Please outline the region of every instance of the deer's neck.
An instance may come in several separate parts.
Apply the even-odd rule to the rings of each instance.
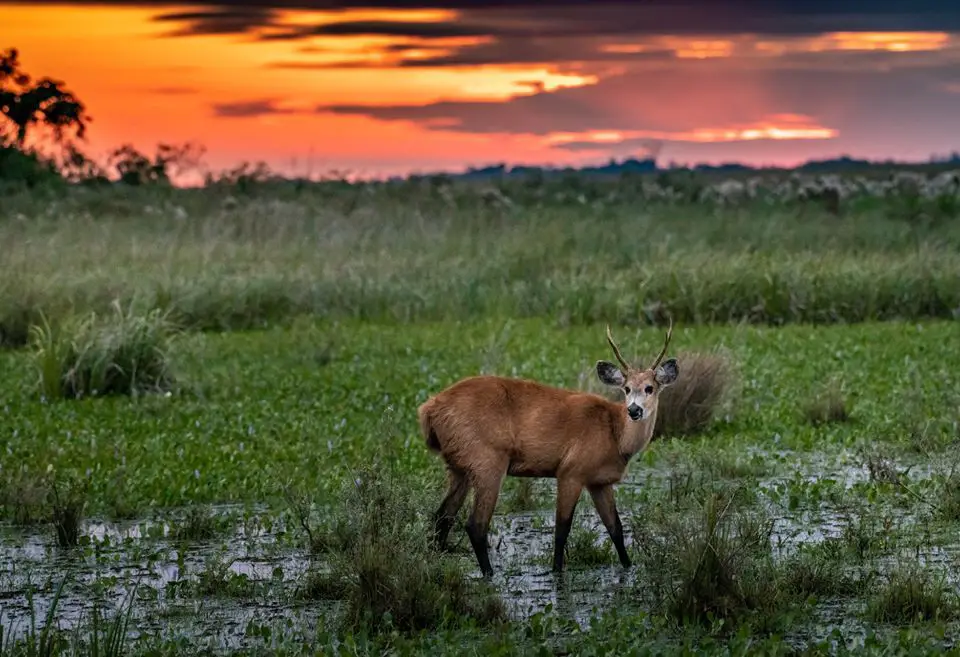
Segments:
[[[646,448],[651,440],[656,420],[656,410],[641,421],[631,421],[622,410],[622,429],[619,444],[619,450],[624,459],[628,460]]]

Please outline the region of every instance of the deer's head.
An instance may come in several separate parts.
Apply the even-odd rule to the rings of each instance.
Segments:
[[[679,367],[676,358],[663,360],[671,339],[673,326],[671,318],[663,347],[653,363],[648,368],[633,368],[624,359],[607,325],[607,339],[620,366],[604,360],[598,361],[596,367],[599,380],[609,386],[622,388],[625,396],[624,402],[627,415],[631,421],[641,421],[652,416],[658,405],[658,396],[661,390],[675,382],[679,374]]]

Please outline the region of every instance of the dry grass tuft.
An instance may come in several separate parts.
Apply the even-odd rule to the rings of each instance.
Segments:
[[[662,391],[653,438],[690,436],[705,431],[729,401],[729,393],[735,380],[735,373],[728,357],[718,353],[682,352],[676,355],[680,369],[678,381]],[[603,385],[597,380],[595,371],[593,367],[580,375],[580,389],[599,394],[611,400],[621,400],[623,395],[619,391]],[[639,361],[627,359],[632,364]]]
[[[665,389],[661,394],[654,437],[680,437],[699,433],[705,430],[715,418],[725,401],[733,380],[733,373],[728,360],[719,354],[703,353],[682,353],[677,357],[680,364],[680,374],[675,384]]]

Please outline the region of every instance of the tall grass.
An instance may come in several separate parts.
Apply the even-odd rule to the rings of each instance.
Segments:
[[[909,317],[952,317],[960,311],[960,221],[917,223],[888,217],[882,206],[848,210],[839,218],[827,212],[758,205],[731,207],[694,203],[632,203],[630,195],[600,196],[590,202],[489,204],[469,188],[332,186],[278,187],[261,195],[233,197],[214,190],[76,189],[54,197],[6,198],[0,218],[0,300],[0,343],[23,344],[40,311],[53,321],[67,313],[106,312],[114,300],[143,312],[160,308],[182,327],[219,330],[259,326],[300,314],[408,321],[473,318],[490,315],[547,316],[562,322],[646,323],[659,321],[667,311],[681,322],[828,322]]]
[[[59,324],[53,324],[44,317],[42,324],[30,326],[31,346],[38,375],[38,386],[46,399],[120,395],[130,395],[145,391],[161,391],[170,389],[175,382],[170,367],[169,350],[173,332],[171,325],[157,308],[142,316],[124,310],[115,302],[113,315],[103,319],[94,312],[82,317],[69,316]]]
[[[637,582],[637,591],[642,599],[649,600],[654,610],[682,623],[710,623],[718,620],[740,622],[755,616],[774,616],[777,609],[786,605],[787,601],[776,578],[770,540],[774,524],[759,511],[746,508],[737,489],[722,490],[702,490],[703,498],[689,498],[695,505],[686,504],[657,508],[641,519],[635,518],[633,532],[646,578]]]

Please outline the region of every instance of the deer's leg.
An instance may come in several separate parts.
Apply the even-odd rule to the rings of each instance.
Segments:
[[[438,548],[444,549],[448,535],[454,523],[455,518],[465,500],[469,487],[469,483],[466,476],[462,471],[452,468],[448,468],[448,490],[440,506],[434,514],[434,541]]]
[[[489,561],[487,535],[492,517],[495,509],[503,479],[506,472],[506,462],[502,467],[498,463],[488,465],[485,469],[472,473],[471,479],[474,490],[474,503],[472,512],[467,524],[466,529],[484,577],[491,577],[493,572]]]
[[[622,524],[616,506],[613,485],[607,485],[587,487],[590,493],[599,516],[605,527],[615,547],[621,563],[624,567],[631,567],[631,561],[625,548]]]
[[[554,572],[562,572],[564,565],[564,550],[571,528],[575,509],[582,490],[582,483],[578,480],[567,478],[557,478],[557,502],[555,524],[555,538],[553,568]]]

